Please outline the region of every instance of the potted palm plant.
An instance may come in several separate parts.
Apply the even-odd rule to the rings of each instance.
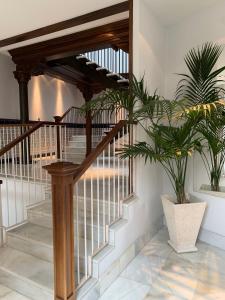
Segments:
[[[225,162],[225,134],[224,130],[225,124],[224,116],[219,110],[215,110],[209,114],[198,124],[197,128],[199,133],[204,137],[205,142],[205,151],[201,151],[201,155],[210,181],[211,191],[220,192],[220,181]]]
[[[146,162],[159,162],[162,166],[169,178],[175,194],[175,197],[167,195],[162,195],[162,203],[170,237],[169,244],[179,253],[196,251],[197,249],[195,245],[207,203],[192,203],[189,198],[185,190],[185,186],[187,175],[188,160],[192,155],[194,151],[201,151],[201,144],[192,119],[189,118],[180,120],[177,116],[177,111],[173,109],[178,105],[172,101],[166,105],[170,107],[168,114],[168,110],[164,111],[164,115],[160,123],[158,118],[156,122],[152,122],[145,130],[150,139],[149,143],[142,141],[130,146],[126,146],[123,150],[122,157],[144,157]]]
[[[137,122],[146,132],[150,142],[142,141],[138,143],[126,146],[121,153],[121,158],[129,157],[134,158],[138,156],[144,157],[146,162],[152,163],[157,162],[161,164],[166,172],[174,189],[175,197],[166,195],[162,195],[162,202],[169,231],[170,239],[169,244],[178,252],[197,251],[195,245],[205,209],[206,203],[191,203],[189,198],[185,190],[188,162],[194,151],[201,151],[201,144],[195,128],[196,123],[191,118],[187,118],[183,110],[185,101],[170,101],[163,99],[155,93],[150,96],[144,86],[144,80],[138,81],[134,76],[128,91],[113,90],[109,90],[105,93],[87,105],[83,107],[83,110],[90,110],[95,113],[103,108],[114,110],[123,108],[128,111],[128,122]]]
[[[225,70],[225,66],[218,69],[215,69],[223,50],[223,46],[211,43],[205,43],[201,48],[193,49],[189,51],[185,58],[185,62],[189,72],[189,74],[179,74],[182,78],[179,83],[176,93],[177,99],[184,99],[188,100],[190,106],[194,106],[195,111],[198,115],[198,132],[204,137],[205,143],[205,151],[201,151],[201,155],[210,181],[211,191],[219,191],[219,184],[225,160],[224,123],[224,105],[225,91],[223,87],[225,81],[221,79],[220,75]]]

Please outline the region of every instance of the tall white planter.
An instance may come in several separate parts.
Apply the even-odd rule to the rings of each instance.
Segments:
[[[162,195],[161,197],[166,221],[168,228],[170,240],[168,242],[174,249],[177,253],[194,252],[198,250],[195,246],[200,228],[203,218],[206,207],[206,203],[205,202],[181,204],[175,204],[173,198],[167,195]]]

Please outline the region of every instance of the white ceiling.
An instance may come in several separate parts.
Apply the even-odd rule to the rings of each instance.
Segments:
[[[52,24],[61,21],[75,17],[80,15],[112,5],[124,1],[122,0],[55,0],[0,0],[0,39],[6,38]]]
[[[68,19],[124,1],[125,0],[15,0],[0,0],[0,40],[7,38],[26,32],[45,26],[59,22]],[[138,1],[145,1],[151,8],[153,12],[160,20],[163,25],[170,25],[178,22],[192,14],[217,3],[224,0],[135,0]],[[0,49],[0,52],[4,52],[9,49],[55,37],[92,27],[101,25],[110,21],[115,21],[127,17],[126,13],[112,17],[105,20],[104,19],[87,24],[82,25],[78,27],[69,29],[31,40],[6,47]]]
[[[179,22],[183,19],[189,16],[194,13],[196,13],[206,8],[216,4],[217,3],[221,2],[221,0],[144,0],[151,8],[153,12],[160,20],[163,25],[171,25]]]

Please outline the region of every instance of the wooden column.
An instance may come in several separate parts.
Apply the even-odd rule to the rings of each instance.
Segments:
[[[86,113],[86,156],[87,156],[91,153],[92,149],[92,118],[91,113],[90,111]],[[79,85],[79,89],[80,89],[82,93],[86,103],[90,101],[93,97],[93,92],[92,88],[88,85]]]
[[[28,83],[31,78],[31,68],[29,67],[18,67],[17,65],[17,69],[14,73],[14,75],[18,82],[19,86],[19,92],[20,112],[20,117],[21,123],[25,123],[24,124],[29,122],[29,114],[28,95]]]
[[[73,178],[78,166],[71,163],[63,162],[58,162],[44,167],[52,177],[52,203],[53,225],[54,260],[54,282],[55,300],[76,300],[75,283],[74,250],[74,227],[73,204],[73,191],[74,187]]]
[[[14,76],[17,80],[19,85],[19,93],[20,113],[20,120],[22,124],[28,124],[29,122],[29,114],[28,93],[28,83],[31,78],[31,73],[32,67],[27,65],[17,65],[17,68],[15,72],[14,71]],[[26,164],[30,163],[30,143],[29,139],[22,141],[22,161],[25,165]],[[21,132],[21,134],[24,133],[25,128],[24,130],[22,127]]]

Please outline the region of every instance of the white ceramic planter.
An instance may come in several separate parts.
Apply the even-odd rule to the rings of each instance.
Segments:
[[[170,238],[168,242],[174,249],[177,253],[194,252],[198,250],[195,245],[198,235],[202,221],[206,207],[206,202],[196,202],[185,204],[175,204],[173,198],[168,195],[162,195],[161,197],[165,216]]]

